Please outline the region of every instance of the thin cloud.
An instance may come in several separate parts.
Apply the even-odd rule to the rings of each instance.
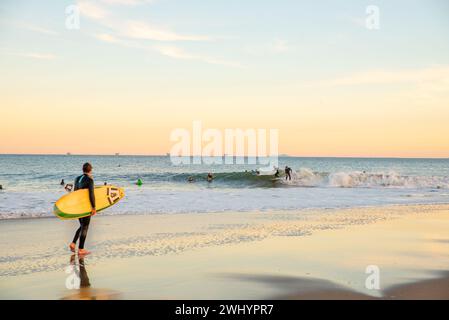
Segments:
[[[283,39],[275,39],[264,43],[256,45],[248,45],[243,49],[246,53],[250,55],[257,56],[274,55],[283,54],[289,51],[291,51],[292,47],[289,42]]]
[[[436,67],[432,67],[419,69],[399,70],[375,70],[357,73],[335,79],[324,81],[322,84],[326,86],[350,86],[355,85],[378,84],[410,83],[430,81],[438,81],[442,79],[447,79],[449,76],[449,66],[438,66]]]
[[[90,1],[79,1],[78,0],[77,5],[80,11],[80,13],[89,18],[95,20],[100,20],[105,18],[109,16],[109,12],[100,6],[97,5]]]
[[[107,4],[118,5],[125,5],[132,6],[142,4],[155,2],[152,0],[103,0],[101,1]]]
[[[105,33],[101,34],[95,34],[94,37],[101,41],[111,43],[118,44],[122,44],[123,41],[109,34],[104,34]]]
[[[364,86],[373,87],[397,85],[401,86],[389,96],[397,101],[408,101],[420,103],[435,104],[440,104],[449,99],[449,65],[441,65],[423,68],[396,70],[374,70],[350,74],[349,75],[327,80],[303,83],[298,85],[304,89],[317,89],[319,90],[331,88],[350,87]]]
[[[131,48],[154,52],[155,51],[163,55],[174,59],[187,60],[193,60],[202,61],[211,64],[220,65],[238,68],[242,68],[241,64],[235,62],[202,55],[195,54],[188,52],[181,48],[177,46],[171,45],[142,45],[141,43],[133,41],[127,41],[112,35],[103,33],[101,34],[95,34],[94,37],[99,40],[103,42],[121,46]]]
[[[123,35],[131,38],[152,40],[163,41],[206,41],[210,38],[206,36],[192,35],[186,35],[180,34],[154,26],[142,21],[127,21],[124,25],[120,32]]]
[[[114,18],[104,9],[87,1],[83,1],[84,7],[80,12],[94,20],[102,26],[109,28],[111,32],[92,35],[97,39],[103,42],[127,47],[149,51],[155,51],[165,56],[177,59],[202,61],[211,64],[221,65],[233,67],[243,67],[238,63],[208,56],[190,53],[179,47],[173,45],[151,44],[146,40],[162,42],[201,41],[208,41],[212,39],[209,36],[180,34],[148,23],[143,21],[129,20],[120,21],[120,19]],[[125,0],[128,5],[132,3]]]
[[[174,59],[187,60],[195,60],[205,62],[211,64],[227,66],[237,68],[242,68],[242,66],[238,63],[221,59],[190,53],[179,47],[172,45],[143,45],[137,42],[133,42],[124,40],[115,36],[108,34],[103,33],[101,34],[95,34],[94,37],[99,40],[103,42],[121,46],[131,48],[154,52],[155,51],[163,55]]]
[[[53,36],[57,36],[61,34],[58,32],[45,27],[36,25],[34,24],[30,24],[26,22],[21,21],[5,20],[4,23],[13,27],[39,33],[48,35]]]
[[[31,25],[25,24],[21,26],[23,27],[23,28],[28,30],[31,31],[40,33],[53,36],[58,36],[59,34],[58,32],[42,27],[34,25]]]
[[[160,45],[159,45],[152,46],[153,49],[166,56],[178,59],[194,59],[197,58],[193,55],[189,54],[180,48],[173,46]]]
[[[271,47],[273,52],[278,53],[284,53],[288,51],[289,49],[289,47],[287,41],[281,39],[277,39],[274,41],[273,42]]]
[[[56,56],[52,54],[48,53],[37,53],[32,52],[28,53],[21,53],[15,54],[15,55],[28,58],[43,60],[52,60],[56,58]]]
[[[143,21],[133,20],[123,20],[119,18],[111,16],[111,13],[102,7],[90,1],[79,1],[78,6],[81,14],[89,18],[114,31],[115,33],[125,37],[136,39],[162,41],[172,42],[177,41],[206,41],[211,40],[209,36],[179,34],[179,33],[153,25]]]
[[[198,55],[187,52],[181,48],[175,46],[159,45],[155,45],[155,46],[150,47],[155,50],[161,54],[172,58],[186,60],[196,60],[205,62],[211,64],[220,65],[238,68],[243,68],[239,63],[234,62],[201,55]]]
[[[138,43],[134,42],[127,41],[107,33],[100,33],[102,34],[97,34],[93,35],[94,37],[95,38],[103,42],[118,45],[125,47],[132,48],[145,49],[145,46]]]

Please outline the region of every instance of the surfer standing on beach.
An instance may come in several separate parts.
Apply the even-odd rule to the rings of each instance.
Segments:
[[[79,238],[78,253],[80,255],[85,255],[91,253],[84,249],[84,245],[87,234],[91,216],[95,215],[96,214],[95,203],[94,187],[94,183],[92,175],[92,165],[89,163],[85,163],[83,166],[83,175],[76,178],[75,183],[74,190],[85,189],[89,189],[89,198],[92,208],[91,214],[93,215],[86,217],[79,219],[80,225],[76,232],[72,242],[69,246],[71,251],[75,253],[76,243]]]

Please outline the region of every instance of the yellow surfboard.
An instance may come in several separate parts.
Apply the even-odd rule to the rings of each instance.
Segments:
[[[89,198],[88,189],[82,189],[70,193],[63,196],[55,203],[53,211],[55,215],[62,219],[76,219],[90,216],[92,208]],[[109,185],[107,186],[100,186],[94,188],[95,199],[97,212],[101,211],[115,204],[124,197],[124,189]]]

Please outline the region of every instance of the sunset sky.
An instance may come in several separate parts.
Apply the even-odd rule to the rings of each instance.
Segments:
[[[177,128],[191,129],[192,121],[200,120],[205,128],[279,129],[279,152],[299,156],[449,157],[449,2],[445,0],[350,1],[244,0],[87,0],[83,1],[43,0],[2,0],[0,6],[0,153],[9,153],[164,154],[171,149],[170,132]],[[379,7],[379,29],[371,30],[366,27],[366,9],[370,4]],[[74,4],[80,13],[80,29],[66,28],[67,7]]]

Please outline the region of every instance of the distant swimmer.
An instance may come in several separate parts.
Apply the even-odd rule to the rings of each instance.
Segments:
[[[0,186],[0,190],[3,190],[3,186],[1,184]]]
[[[64,186],[65,184],[64,179],[62,179],[60,183],[61,186]]]
[[[285,167],[285,180],[291,180],[291,175],[292,169],[290,167],[286,166]]]
[[[189,176],[188,178],[188,182],[191,183],[195,182],[195,180],[193,176]]]
[[[73,184],[68,184],[65,186],[65,190],[68,192],[71,192],[73,188]]]
[[[136,185],[141,186],[143,183],[141,179],[139,178],[136,183]]]
[[[107,182],[104,182],[104,185],[107,186]]]
[[[210,173],[208,173],[207,177],[207,181],[210,182],[212,182],[214,178],[212,174]]]
[[[92,165],[89,163],[85,163],[83,166],[83,174],[75,179],[75,185],[74,190],[87,189],[89,194],[89,199],[91,206],[91,216],[84,217],[79,219],[80,225],[76,232],[72,242],[69,246],[72,252],[75,252],[76,244],[79,238],[78,255],[85,255],[91,253],[84,248],[84,244],[86,239],[91,217],[96,214],[96,209],[94,189],[94,182],[92,174]]]

